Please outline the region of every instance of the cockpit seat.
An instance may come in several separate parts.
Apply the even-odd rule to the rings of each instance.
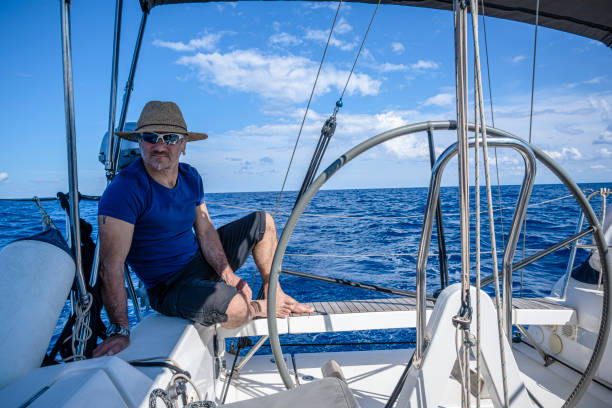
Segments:
[[[338,408],[359,408],[359,405],[345,382],[335,377],[331,377],[308,383],[292,389],[263,397],[241,401],[220,406],[224,408],[308,408],[315,407]]]

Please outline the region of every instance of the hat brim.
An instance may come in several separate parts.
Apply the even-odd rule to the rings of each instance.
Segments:
[[[207,139],[208,135],[204,133],[192,132],[178,132],[176,133],[184,134],[186,142],[196,141],[201,140]],[[139,134],[143,132],[136,132],[113,132],[120,138],[135,142],[139,142]]]

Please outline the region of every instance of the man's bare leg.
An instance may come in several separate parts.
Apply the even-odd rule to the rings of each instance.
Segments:
[[[267,317],[267,304],[265,300],[254,300],[247,304],[246,299],[242,294],[238,293],[231,300],[226,311],[228,318],[226,322],[221,323],[221,326],[228,328],[233,328],[238,327],[257,317]]]
[[[277,240],[275,224],[273,219],[266,211],[265,215],[266,219],[266,227],[264,235],[260,241],[255,246],[253,250],[253,257],[262,277],[266,299],[268,294],[268,285],[272,262],[277,245]],[[285,294],[281,289],[279,283],[277,294],[277,315],[280,317],[285,317],[289,314],[284,314],[287,310],[293,313],[310,313],[314,311],[312,307],[298,302],[290,296]]]

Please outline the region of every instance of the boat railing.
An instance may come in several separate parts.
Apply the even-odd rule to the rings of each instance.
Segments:
[[[581,237],[574,239],[570,245],[571,249],[566,269],[565,280],[562,293],[560,298],[565,301],[566,297],[571,273],[574,267],[577,249],[580,248],[596,251],[597,247],[593,244],[585,244],[581,243],[580,238],[584,237],[584,235],[579,236]],[[607,200],[608,195],[612,194],[612,189],[603,188],[594,191],[587,196],[587,201],[591,202],[591,199],[597,196],[600,196],[602,200],[601,209],[601,221],[602,225],[606,214]],[[576,234],[578,234],[582,230],[585,218],[584,212],[581,211],[578,220]],[[599,272],[598,283],[598,288],[601,288],[602,282],[602,274]]]
[[[512,262],[531,193],[535,179],[536,163],[535,156],[529,145],[522,140],[505,137],[492,137],[489,142],[490,147],[510,148],[518,152],[523,158],[525,165],[525,174],[519,195],[511,228],[503,259],[503,300],[502,304],[506,334],[511,333],[512,317]],[[418,253],[416,279],[417,303],[417,332],[415,356],[415,361],[420,361],[425,350],[426,302],[426,270],[429,247],[432,235],[434,218],[440,197],[440,188],[443,172],[447,164],[458,152],[458,143],[454,143],[439,156],[432,170],[424,219]],[[470,148],[476,143],[471,139]],[[469,248],[462,248],[462,251],[469,251]]]

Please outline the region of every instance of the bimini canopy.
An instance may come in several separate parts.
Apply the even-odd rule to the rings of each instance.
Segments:
[[[550,28],[567,32],[600,41],[610,47],[612,43],[612,0],[539,0],[539,25]],[[484,3],[486,15],[499,18],[523,22],[531,24],[535,23],[536,6],[537,0],[486,0]],[[448,10],[453,10],[453,0],[382,0],[380,3],[423,7]],[[157,5],[200,2],[211,2],[211,0],[140,0],[143,11],[147,12]],[[345,1],[368,3],[377,3],[377,0],[347,0]]]

